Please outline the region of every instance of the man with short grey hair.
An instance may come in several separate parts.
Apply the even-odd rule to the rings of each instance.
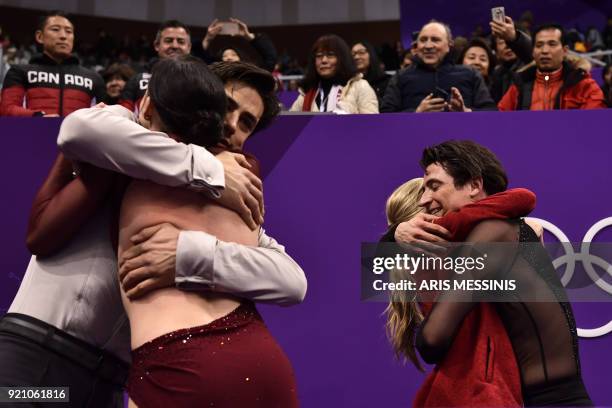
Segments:
[[[482,76],[471,68],[461,65],[455,65],[450,56],[450,50],[453,45],[452,35],[449,25],[433,20],[422,27],[417,40],[417,54],[414,64],[398,72],[390,81],[381,104],[381,112],[436,112],[447,111],[468,112],[474,110],[495,110],[495,105]]]

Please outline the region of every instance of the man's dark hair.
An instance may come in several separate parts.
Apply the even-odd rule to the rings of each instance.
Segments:
[[[369,42],[364,40],[365,41],[358,41],[353,44],[353,46],[357,44],[362,44],[366,49],[369,55],[369,66],[364,76],[366,80],[377,80],[385,76],[385,73],[382,69],[380,59],[373,45]]]
[[[442,166],[454,180],[455,187],[462,187],[472,180],[481,178],[483,182],[483,187],[486,193],[490,195],[507,190],[508,178],[501,164],[495,155],[488,149],[472,141],[467,140],[461,141],[451,140],[426,148],[423,152],[420,164],[424,171],[430,164],[438,164]]]
[[[187,54],[176,59],[161,59],[153,67],[148,87],[148,92],[152,103],[164,125],[168,133],[176,134],[182,142],[187,144],[191,143],[207,147],[215,146],[222,140],[223,128],[227,104],[227,99],[223,85],[217,76],[211,72],[203,61]]]
[[[564,29],[560,24],[552,23],[547,23],[549,24],[544,24],[539,26],[534,30],[533,35],[533,43],[535,44],[537,34],[542,31],[549,30],[555,30],[555,29],[560,31],[560,40],[562,45],[564,46],[568,45],[568,39]]]
[[[161,36],[163,31],[168,28],[183,28],[186,32],[189,37],[191,36],[189,28],[183,23],[177,20],[167,20],[162,23],[158,29],[154,42],[154,44],[158,44],[161,40]]]
[[[320,78],[316,70],[315,59],[316,53],[321,51],[334,52],[337,58],[336,73],[333,79],[337,84],[344,85],[358,72],[353,61],[350,50],[346,42],[339,36],[332,34],[328,34],[320,37],[316,40],[311,49],[309,55],[305,75],[300,85],[304,91],[308,91],[319,86]]]
[[[224,84],[230,81],[239,81],[244,83],[255,89],[263,100],[263,113],[253,133],[263,129],[270,125],[280,112],[280,105],[276,93],[276,82],[271,73],[250,63],[239,61],[237,62],[217,62],[210,65],[211,71],[219,77]]]
[[[44,29],[46,25],[49,18],[54,17],[62,17],[67,19],[74,27],[74,23],[70,20],[69,16],[66,12],[59,10],[51,10],[42,15],[38,17],[37,31],[44,31]]]

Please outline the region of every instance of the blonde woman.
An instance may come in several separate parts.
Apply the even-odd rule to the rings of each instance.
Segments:
[[[432,406],[522,406],[520,375],[509,338],[502,323],[493,306],[483,302],[466,316],[446,357],[427,378],[417,394],[413,404],[420,407]],[[462,241],[476,224],[486,219],[499,219],[523,216],[530,212],[535,204],[535,196],[529,190],[515,189],[492,195],[482,200],[464,207],[458,211],[436,218],[433,222],[447,229],[452,241]],[[415,351],[415,335],[426,314],[431,310],[432,303],[419,303],[406,292],[395,291],[391,296],[391,300],[387,308],[387,332],[396,357],[411,361],[419,370],[424,371]],[[393,241],[394,232],[398,225],[415,217],[422,209],[418,205],[423,189],[423,179],[415,178],[399,186],[389,197],[386,204],[388,231],[380,241]]]

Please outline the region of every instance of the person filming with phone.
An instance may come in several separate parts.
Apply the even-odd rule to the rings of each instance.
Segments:
[[[209,25],[207,32],[202,42],[202,49],[203,53],[199,55],[208,64],[219,61],[230,62],[240,61],[253,63],[271,72],[273,71],[277,58],[277,52],[275,47],[268,36],[262,33],[252,33],[246,23],[236,18],[230,18],[229,21],[220,21],[216,19]],[[226,37],[225,41],[221,41],[220,49],[214,45],[213,40],[222,38],[218,36]],[[261,61],[253,59],[253,52],[249,53],[248,49],[254,50]],[[218,51],[211,51],[214,49]]]
[[[417,40],[417,54],[412,65],[405,69],[401,70],[390,80],[381,105],[381,112],[440,112],[444,111],[467,112],[474,110],[494,110],[495,106],[488,89],[480,73],[469,67],[455,64],[449,54],[453,43],[451,31],[449,26],[440,22],[433,20],[421,28]]]

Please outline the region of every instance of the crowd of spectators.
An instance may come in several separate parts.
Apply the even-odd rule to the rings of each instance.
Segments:
[[[176,20],[164,22],[156,33],[143,33],[134,40],[128,36],[118,40],[101,28],[94,44],[74,50],[75,30],[68,16],[60,12],[52,12],[42,18],[34,33],[35,43],[25,46],[12,43],[10,37],[0,29],[0,84],[2,88],[0,115],[43,116],[62,116],[98,100],[111,104],[119,103],[134,111],[146,89],[151,68],[157,60],[191,53],[210,63],[221,60],[251,62],[273,73],[278,79],[278,90],[299,91],[289,108],[295,111],[353,113],[506,110],[587,109],[611,106],[612,55],[592,56],[606,63],[601,89],[590,76],[592,61],[570,51],[581,53],[612,49],[612,17],[602,31],[590,26],[584,33],[553,24],[535,27],[531,15],[526,12],[516,23],[507,15],[504,21],[491,21],[489,34],[479,25],[469,38],[452,36],[451,26],[434,20],[427,22],[414,37],[410,49],[404,49],[399,41],[390,56],[388,47],[381,50],[365,39],[350,45],[334,33],[323,35],[312,45],[303,68],[293,56],[279,55],[271,39],[263,33],[252,32],[245,22],[233,18],[225,22],[214,20],[201,40],[193,38],[188,27]],[[287,75],[300,77],[284,81]]]

